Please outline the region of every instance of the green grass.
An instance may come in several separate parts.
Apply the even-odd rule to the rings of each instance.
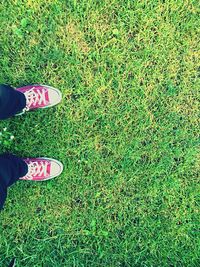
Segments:
[[[9,151],[20,156],[41,156],[54,157],[62,161],[65,167],[63,174],[57,179],[43,183],[19,182],[10,189],[5,209],[0,215],[0,266],[7,266],[12,257],[17,257],[17,267],[72,267],[100,267],[194,267],[200,265],[199,218],[198,208],[199,194],[198,172],[199,168],[198,145],[199,124],[199,73],[198,32],[199,18],[197,13],[199,6],[198,1],[170,1],[92,0],[69,0],[65,1],[37,0],[2,0],[0,4],[0,83],[6,83],[16,87],[33,83],[47,84],[59,88],[63,94],[62,104],[55,108],[31,113],[0,122],[0,131],[5,127],[15,136],[15,141]],[[9,149],[1,147],[1,152]]]

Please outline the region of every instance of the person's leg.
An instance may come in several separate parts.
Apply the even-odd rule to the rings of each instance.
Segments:
[[[23,93],[16,90],[10,86],[1,84],[0,87],[0,119],[6,119],[12,116],[13,116],[24,109],[26,105],[26,99],[24,94]]]
[[[22,177],[26,175],[28,171],[28,166],[26,162],[20,158],[17,157],[13,155],[7,154],[3,154],[5,155],[0,155],[0,210],[1,210],[3,206],[6,199],[7,193],[7,189],[18,180],[19,180],[20,177]]]
[[[29,85],[14,89],[7,85],[0,85],[0,119],[6,119],[15,115],[20,115],[28,111],[46,108],[54,106],[61,102],[62,98],[61,92],[56,88],[45,85]]]
[[[7,194],[7,189],[18,180],[44,181],[47,180],[52,179],[58,176],[62,173],[63,169],[63,164],[57,160],[49,158],[30,158],[22,159],[10,154],[0,155],[0,210],[1,210],[5,202]]]

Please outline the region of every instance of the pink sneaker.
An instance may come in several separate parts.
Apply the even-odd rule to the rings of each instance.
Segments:
[[[58,176],[62,173],[63,169],[63,164],[60,162],[54,159],[46,158],[27,158],[29,159],[24,159],[28,166],[28,171],[27,175],[19,179],[24,180],[43,181],[48,180],[54,178]]]
[[[19,88],[16,88],[17,91],[19,91],[25,95],[26,99],[26,106],[22,112],[16,115],[20,115],[27,111],[32,110],[34,110],[40,108],[46,108],[54,106],[61,102],[62,96],[61,92],[57,89],[49,86],[43,85],[30,85]]]

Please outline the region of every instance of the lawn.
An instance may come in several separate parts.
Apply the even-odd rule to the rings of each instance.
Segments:
[[[62,176],[45,183],[19,182],[10,189],[4,211],[0,215],[0,267],[7,267],[12,258],[17,258],[16,267],[195,267],[200,265],[199,211],[198,207],[200,190],[198,176],[200,161],[198,156],[199,112],[199,30],[198,1],[171,0],[167,1],[127,0],[26,0],[0,0],[0,83],[10,84],[15,87],[36,83],[46,84],[60,89],[63,94],[63,102],[58,106],[47,110],[34,112],[4,121],[0,121],[0,132],[6,127],[11,134],[15,136],[11,145],[0,146],[0,152],[8,151],[24,157],[45,156],[55,158],[63,162],[65,167]]]

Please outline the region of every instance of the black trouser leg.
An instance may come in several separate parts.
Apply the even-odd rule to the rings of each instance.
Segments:
[[[26,103],[26,99],[23,93],[20,92],[7,85],[0,85],[0,119],[6,119],[13,116],[19,112],[23,110],[24,107],[25,109]]]
[[[7,196],[7,189],[13,184],[20,178],[26,175],[28,171],[28,167],[26,163],[21,159],[13,155],[9,154],[3,154],[5,155],[0,155],[0,208],[1,210],[3,206]]]

